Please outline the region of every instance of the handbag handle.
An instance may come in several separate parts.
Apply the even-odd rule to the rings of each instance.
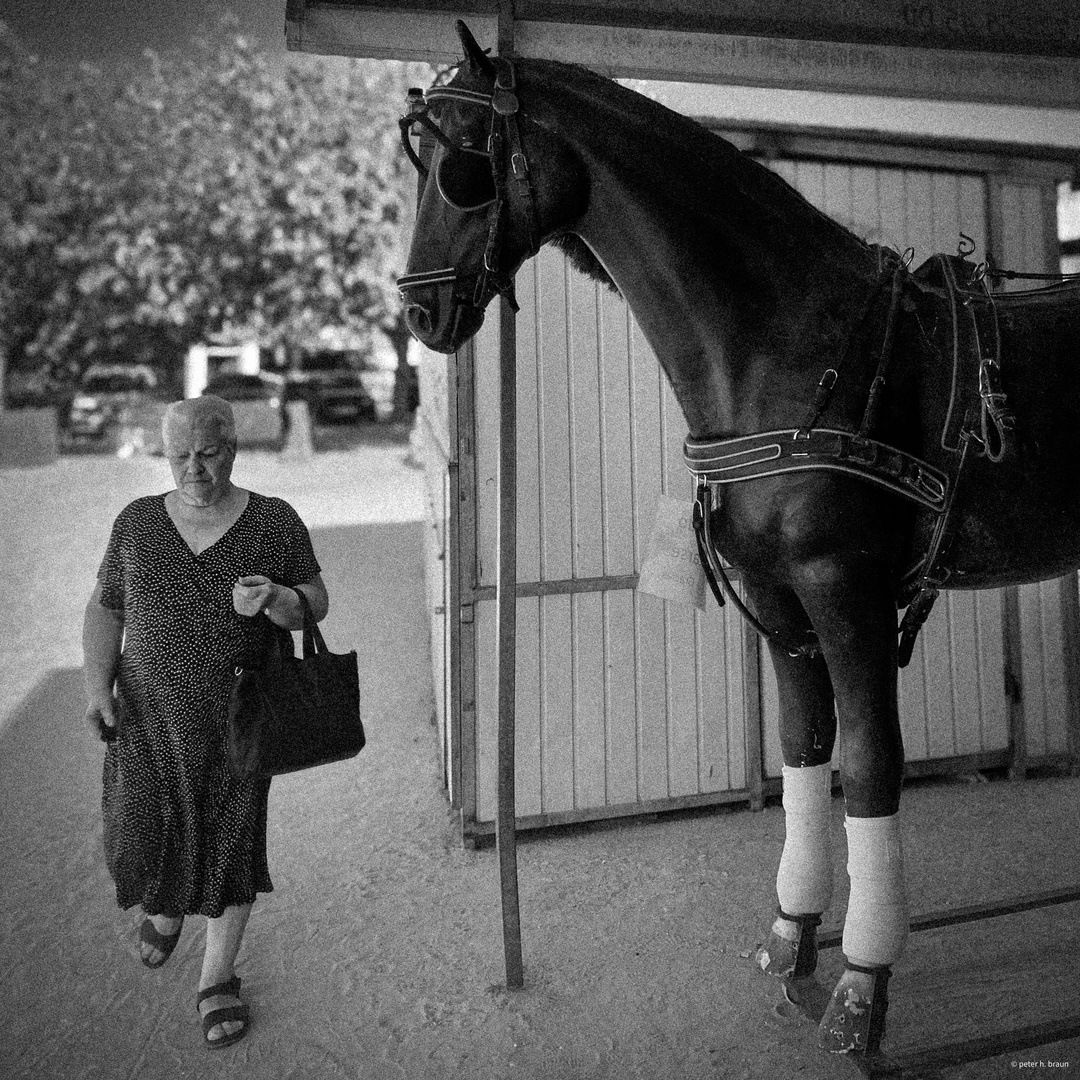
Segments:
[[[318,652],[324,652],[328,651],[322,634],[315,619],[308,599],[301,589],[294,587],[293,591],[298,595],[303,613],[303,646],[302,651],[304,659],[312,657]]]

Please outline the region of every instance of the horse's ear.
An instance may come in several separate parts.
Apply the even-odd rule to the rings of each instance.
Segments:
[[[475,73],[493,77],[495,73],[494,66],[484,51],[479,46],[469,29],[463,21],[457,20],[455,24],[455,28],[463,47],[466,62]]]

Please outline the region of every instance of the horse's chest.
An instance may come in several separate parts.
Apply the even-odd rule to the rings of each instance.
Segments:
[[[733,567],[753,576],[790,583],[800,567],[822,560],[858,558],[894,563],[906,547],[912,513],[896,499],[876,490],[871,485],[832,475],[806,473],[729,485],[722,490],[720,507],[713,521],[718,550]]]

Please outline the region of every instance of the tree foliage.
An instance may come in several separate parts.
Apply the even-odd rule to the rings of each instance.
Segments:
[[[212,34],[195,39],[184,52],[148,56],[122,81],[86,65],[75,71],[49,71],[24,52],[0,24],[0,139],[0,343],[13,369],[47,371],[54,381],[67,382],[95,358],[150,359],[211,337],[258,338],[263,345],[303,346],[327,326],[345,329],[361,339],[375,326],[400,340],[403,329],[394,279],[403,271],[412,178],[397,142],[397,120],[408,84],[430,79],[428,69],[396,64],[303,57],[275,64],[227,20]]]

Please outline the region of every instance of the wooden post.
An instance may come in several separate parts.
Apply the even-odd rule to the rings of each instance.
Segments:
[[[507,989],[522,989],[524,982],[521,942],[516,833],[515,748],[516,714],[517,459],[516,374],[516,315],[506,295],[500,296],[500,440],[498,477],[499,507],[497,537],[498,554],[496,575],[498,698],[497,779],[497,809],[496,840],[499,865],[505,964]],[[499,54],[508,56],[513,50],[513,0],[499,0]]]
[[[1080,775],[1080,592],[1077,573],[1073,572],[1064,576],[1059,582],[1063,630],[1063,662],[1065,681],[1065,718],[1067,734],[1067,748],[1070,760],[1069,768],[1072,775]]]

